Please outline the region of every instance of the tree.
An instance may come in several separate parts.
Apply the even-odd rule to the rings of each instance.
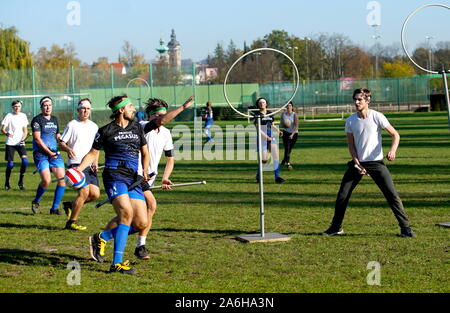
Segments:
[[[384,62],[382,66],[383,67],[384,77],[390,78],[401,77],[406,77],[413,76],[415,75],[415,71],[413,65],[400,59],[397,59],[393,62]]]
[[[17,30],[13,27],[4,29],[0,27],[0,69],[26,69],[32,67],[32,59],[31,55],[29,51],[29,43],[23,40],[17,35]]]
[[[17,30],[13,27],[4,29],[0,27],[0,92],[25,88],[31,88],[31,81],[29,73],[26,70],[32,67],[32,58],[29,49],[29,43],[18,37]]]

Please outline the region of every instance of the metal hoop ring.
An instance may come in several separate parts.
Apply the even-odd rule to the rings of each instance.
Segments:
[[[406,26],[410,18],[417,13],[417,12],[426,7],[431,7],[433,6],[438,7],[442,7],[448,9],[450,9],[450,7],[446,5],[442,4],[427,4],[418,8],[409,14],[404,23],[402,27],[401,34],[401,39],[402,47],[405,53],[412,63],[417,67],[426,72],[434,74],[438,74],[439,72],[426,69],[417,64],[412,58],[407,51],[404,42],[404,32],[406,28]]]
[[[138,78],[134,78],[129,81],[126,86],[126,91],[128,96],[128,90],[130,83],[134,81],[135,80],[139,80],[144,82],[147,87],[147,91],[144,98],[146,98],[150,93],[150,87],[147,81],[141,78],[137,77]],[[143,98],[139,98],[137,99],[141,99]]]
[[[270,48],[259,48],[250,51],[244,54],[235,61],[230,68],[227,73],[224,80],[223,86],[223,90],[225,99],[228,104],[234,111],[242,116],[249,118],[253,118],[253,115],[249,115],[241,112],[237,110],[230,102],[227,95],[226,88],[226,84],[229,75],[231,71],[238,62],[245,57],[255,52],[260,51],[273,51],[281,54],[288,58],[294,67],[295,71],[295,77],[294,81],[296,86],[292,96],[282,107],[275,111],[265,116],[271,116],[276,114],[283,109],[292,101],[296,94],[298,90],[299,84],[299,74],[298,69],[294,61],[286,54],[276,49]]]

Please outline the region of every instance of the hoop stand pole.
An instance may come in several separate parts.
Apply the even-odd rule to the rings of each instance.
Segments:
[[[257,142],[258,148],[258,171],[259,183],[260,205],[260,223],[261,237],[265,237],[264,220],[264,196],[263,181],[262,158],[262,151],[261,128],[261,120],[262,116],[263,115],[259,114],[256,116],[257,122],[257,138],[258,144]]]
[[[445,96],[446,105],[448,113],[448,119],[449,131],[450,129],[450,101],[449,96],[448,85],[447,80],[446,73],[444,65],[442,65],[442,77],[444,90]]]
[[[235,238],[241,241],[251,243],[258,242],[265,242],[286,241],[290,240],[290,237],[279,233],[265,233],[264,209],[264,193],[262,161],[262,150],[261,127],[261,120],[263,116],[262,114],[256,114],[255,118],[257,122],[256,132],[257,130],[258,162],[259,193],[260,203],[260,234],[256,234],[240,235]]]

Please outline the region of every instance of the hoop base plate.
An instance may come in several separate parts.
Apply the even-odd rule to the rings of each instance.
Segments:
[[[278,233],[265,233],[265,237],[262,237],[260,233],[256,233],[258,234],[252,234],[242,235],[236,236],[236,239],[243,242],[247,243],[264,242],[268,242],[287,241],[291,239],[291,238],[282,234]]]
[[[442,223],[438,223],[435,225],[447,228],[450,228],[450,222],[444,222]]]

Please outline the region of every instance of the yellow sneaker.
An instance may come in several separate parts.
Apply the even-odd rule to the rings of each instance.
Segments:
[[[89,236],[90,250],[91,257],[95,260],[99,262],[104,262],[104,258],[106,246],[106,241],[104,240],[100,237],[100,233],[96,233],[90,237]]]
[[[69,220],[66,224],[65,230],[66,229],[79,231],[88,229],[87,228],[87,227],[79,225],[74,222],[70,223],[70,222]]]
[[[110,270],[111,274],[113,272],[118,272],[124,274],[133,275],[137,273],[137,271],[133,269],[129,266],[129,261],[127,260],[125,261],[120,263],[114,264],[111,265]]]

